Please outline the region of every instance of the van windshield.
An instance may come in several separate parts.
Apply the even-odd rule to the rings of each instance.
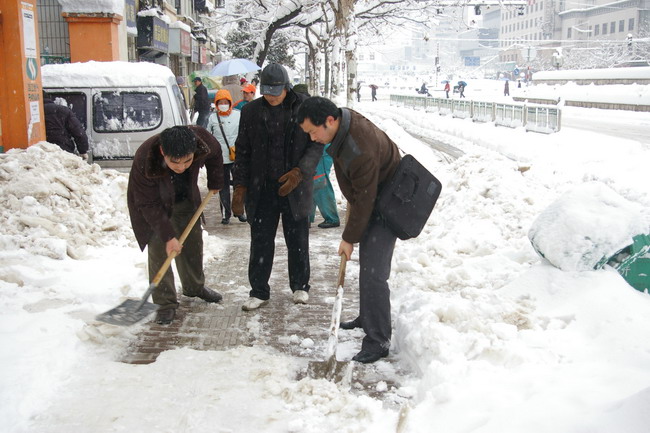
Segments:
[[[98,92],[93,95],[93,127],[96,132],[111,132],[116,131],[125,132],[153,130],[162,123],[162,105],[159,95],[153,92],[125,92],[112,91],[108,92]]]

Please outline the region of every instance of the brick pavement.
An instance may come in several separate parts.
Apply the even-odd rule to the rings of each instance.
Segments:
[[[180,296],[180,302],[175,321],[170,325],[159,325],[149,321],[122,358],[124,363],[145,364],[153,362],[161,352],[175,348],[186,347],[199,350],[224,350],[243,345],[269,345],[284,353],[316,359],[321,355],[316,350],[306,351],[296,344],[287,344],[290,340],[310,338],[319,344],[326,342],[338,270],[339,260],[335,253],[340,237],[340,228],[326,230],[312,227],[311,232],[310,254],[312,271],[310,299],[307,305],[294,305],[288,285],[287,260],[286,249],[280,227],[276,239],[276,254],[271,281],[271,300],[267,305],[254,312],[246,312],[240,309],[248,294],[247,268],[249,245],[249,225],[233,218],[229,225],[221,225],[217,196],[208,206],[206,213],[208,233],[226,241],[225,251],[214,254],[216,259],[205,264],[206,286],[216,289],[225,297],[221,304],[209,304],[199,299]],[[346,290],[344,317],[353,317],[358,308],[358,291]],[[346,283],[356,284],[353,274],[349,271]]]

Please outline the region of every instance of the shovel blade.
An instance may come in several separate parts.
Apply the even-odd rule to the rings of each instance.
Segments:
[[[325,361],[310,361],[307,370],[308,376],[314,379],[325,379],[337,383],[349,383],[351,379],[352,369],[352,364],[349,362],[341,362],[337,361],[335,356],[331,356]]]
[[[148,302],[142,303],[142,300],[128,299],[112,309],[96,316],[96,320],[115,325],[122,326],[130,326],[142,320],[150,314],[158,309],[158,305]]]

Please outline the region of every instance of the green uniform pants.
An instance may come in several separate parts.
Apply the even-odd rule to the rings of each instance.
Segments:
[[[187,296],[197,296],[204,286],[205,278],[203,270],[203,252],[202,231],[200,221],[197,221],[184,243],[181,253],[174,259],[181,283],[183,294]],[[173,272],[171,265],[153,292],[153,302],[158,305],[160,309],[177,308],[178,304]],[[166,245],[157,234],[154,234],[148,244],[148,257],[149,281],[151,282],[162,266],[167,257],[166,250]],[[171,221],[179,239],[196,210],[190,199],[174,204]]]

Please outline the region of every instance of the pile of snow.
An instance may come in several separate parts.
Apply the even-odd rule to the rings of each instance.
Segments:
[[[41,142],[26,149],[13,149],[4,154],[0,154],[0,192],[4,201],[4,208],[0,216],[3,232],[0,236],[0,249],[7,251],[22,249],[30,253],[60,259],[66,257],[83,258],[87,246],[106,246],[114,244],[127,244],[133,240],[124,198],[127,184],[127,176],[112,170],[102,171],[98,165],[90,165],[76,155],[63,151],[55,144]]]

